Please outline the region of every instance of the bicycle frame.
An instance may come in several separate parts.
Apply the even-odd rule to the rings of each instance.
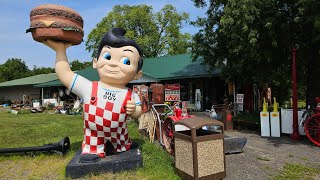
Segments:
[[[159,140],[161,145],[164,145],[162,135],[162,125],[164,121],[164,120],[161,119],[160,116],[166,116],[168,114],[172,114],[173,112],[173,111],[170,106],[169,106],[166,104],[153,104],[152,107],[153,111],[156,113],[159,126],[160,136],[160,140]],[[161,113],[156,110],[156,107],[160,107],[167,108],[172,112],[169,113],[167,112]]]
[[[308,107],[303,113],[299,122],[299,126],[304,126],[304,125],[308,118],[309,118],[316,113],[315,112],[315,111],[309,107],[311,106],[309,104]]]

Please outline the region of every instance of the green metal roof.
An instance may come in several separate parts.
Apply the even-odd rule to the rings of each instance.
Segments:
[[[42,83],[55,80],[58,79],[56,73],[50,73],[48,74],[42,74],[28,77],[24,78],[18,79],[13,80],[0,83],[0,87],[16,86],[27,85],[33,85]]]
[[[76,73],[92,81],[97,81],[99,80],[99,76],[96,70],[97,69],[95,69],[91,66],[90,66],[86,68],[78,71]],[[56,80],[48,82],[46,82],[39,84],[35,85],[35,87],[43,87],[60,86],[64,86],[60,81],[59,79]]]
[[[178,79],[189,78],[202,77],[206,77],[215,76],[219,74],[220,74],[220,70],[209,71],[209,67],[204,65],[202,65],[203,59],[199,58],[196,62],[192,62],[192,59],[191,54],[182,54],[180,55],[166,56],[154,58],[148,58],[144,59],[144,62],[142,70],[147,73],[159,80]]]
[[[97,70],[91,66],[77,72],[77,74],[78,74],[92,81],[97,81],[100,79],[98,75]],[[55,80],[34,85],[36,87],[45,87],[60,86],[64,86],[60,81],[58,78],[57,80]],[[143,83],[143,79],[145,79],[151,82],[156,82],[155,78],[149,75],[149,73],[145,73],[144,71],[144,77],[138,80],[134,80],[130,83]],[[151,79],[152,81],[149,80]]]
[[[176,79],[193,78],[202,77],[207,77],[216,76],[220,74],[220,70],[216,70],[210,71],[208,66],[202,65],[203,59],[199,58],[196,62],[192,62],[191,54],[183,54],[181,55],[166,56],[154,58],[145,58],[144,63],[142,68],[143,72],[148,78],[145,79],[149,79],[163,80]],[[0,83],[0,87],[5,86],[27,85],[28,84],[33,85],[36,87],[64,86],[58,79],[55,73],[45,74],[24,78],[6,82]],[[94,68],[90,66],[76,73],[92,81],[99,80],[99,76],[97,72]]]
[[[100,80],[99,75],[96,69],[95,69],[91,66],[90,66],[86,68],[78,71],[77,74],[78,74],[92,81],[96,81]]]
[[[199,58],[196,62],[192,62],[191,54],[184,54],[180,55],[166,56],[154,58],[145,58],[142,69],[143,73],[147,76],[154,78],[158,80],[179,79],[187,78],[204,77],[216,76],[216,75],[220,74],[220,70],[209,71],[209,66],[202,65],[203,59]],[[83,76],[90,80],[99,80],[99,76],[95,68],[88,67],[84,69],[77,72],[78,74]]]
[[[92,81],[96,81],[100,80],[97,70],[95,69],[91,66],[90,66],[86,68],[78,71],[77,74],[78,74]],[[153,77],[152,74],[151,74],[147,72],[143,72],[144,74],[148,76]]]
[[[46,82],[39,84],[34,85],[34,87],[47,87],[60,86],[64,86],[58,78],[57,80],[53,80],[53,81]]]
[[[220,74],[220,70],[209,71],[209,67],[202,65],[203,59],[201,58],[196,61],[197,62],[192,62],[191,54],[184,54],[180,55],[166,56],[154,58],[145,58],[142,69],[143,73],[148,76],[154,78],[158,80],[175,79],[202,77],[214,76]],[[90,80],[99,80],[99,76],[95,68],[88,67],[84,69],[77,72],[80,75]]]

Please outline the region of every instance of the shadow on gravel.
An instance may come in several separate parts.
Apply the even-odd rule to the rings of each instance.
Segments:
[[[259,138],[266,139],[268,142],[269,143],[275,147],[279,147],[283,145],[305,145],[310,147],[311,148],[319,149],[320,152],[320,147],[317,146],[312,143],[307,137],[302,135],[301,138],[301,140],[291,140],[290,138],[290,134],[281,134],[281,137],[262,137],[260,136],[260,132],[259,130],[245,129],[235,130],[239,133],[243,133],[245,137],[252,138]]]
[[[282,134],[280,138],[278,138],[272,137],[268,138],[269,143],[271,143],[276,147],[278,147],[285,144],[288,145],[299,145],[297,144],[307,145],[311,147],[312,148],[320,148],[316,146],[310,141],[309,140],[306,136],[301,136],[301,140],[292,140],[290,139],[290,135],[285,134],[285,135]]]

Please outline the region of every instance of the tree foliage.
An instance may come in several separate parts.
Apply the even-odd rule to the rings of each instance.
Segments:
[[[24,61],[20,59],[16,58],[9,58],[4,64],[0,65],[0,81],[2,82],[20,78],[26,77],[31,75],[31,71],[28,68]]]
[[[92,57],[96,57],[97,47],[104,33],[109,30],[115,27],[119,27],[125,29],[127,32],[126,36],[136,41],[141,46],[144,51],[144,57],[155,57],[160,56],[186,53],[190,44],[191,34],[180,32],[184,23],[188,22],[189,16],[187,13],[178,13],[175,7],[171,5],[164,6],[159,12],[153,13],[152,6],[142,5],[131,6],[127,5],[116,5],[96,26],[89,34],[86,44],[86,49],[90,52],[92,52]]]
[[[273,0],[211,0],[210,2],[203,0],[193,0],[196,6],[201,7],[208,6],[207,14],[207,18],[200,18],[193,24],[201,28],[198,33],[194,36],[194,43],[192,47],[192,52],[195,60],[200,56],[204,57],[205,62],[216,68],[221,68],[224,76],[228,79],[234,79],[241,83],[254,82],[265,83],[269,83],[279,89],[289,89],[291,81],[291,70],[292,48],[298,48],[298,74],[300,84],[307,82],[304,81],[308,69],[307,65],[316,58],[310,52],[319,41],[320,20],[318,10],[320,6],[320,2],[315,0],[283,0],[279,1]],[[282,95],[288,95],[287,91],[284,91]]]
[[[8,81],[21,78],[42,74],[54,73],[55,72],[54,68],[46,67],[38,67],[34,64],[33,69],[30,70],[23,60],[16,58],[9,58],[5,63],[0,65],[0,82]],[[81,62],[77,60],[75,60],[70,62],[70,66],[73,71],[80,70],[92,65],[92,62]]]
[[[46,67],[38,67],[35,65],[34,64],[33,69],[31,73],[32,75],[36,75],[43,74],[53,73],[55,72],[54,68]]]
[[[78,60],[73,60],[75,61],[71,61],[70,64],[69,62],[71,70],[74,71],[83,69],[87,67],[92,66],[92,62],[81,62]]]

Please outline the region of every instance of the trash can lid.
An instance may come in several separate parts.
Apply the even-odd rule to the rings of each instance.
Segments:
[[[204,126],[211,126],[215,125],[223,127],[224,125],[223,123],[217,120],[211,119],[212,118],[199,117],[196,117],[192,118],[188,118],[184,119],[174,122],[174,125],[183,125],[189,128],[190,129],[196,129],[200,128]]]

